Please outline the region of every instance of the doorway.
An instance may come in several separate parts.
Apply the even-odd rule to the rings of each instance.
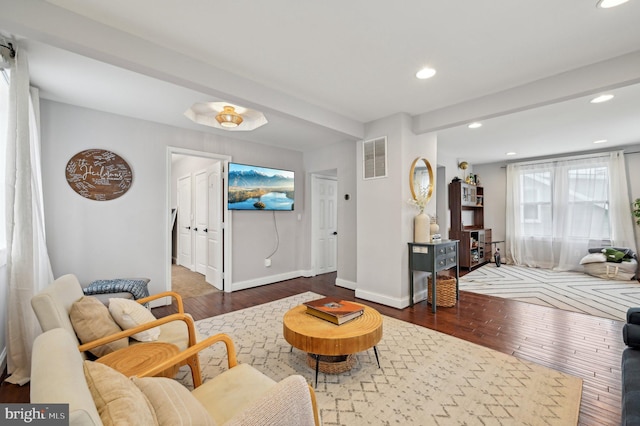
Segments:
[[[312,174],[311,178],[312,220],[312,262],[314,275],[323,274],[337,271],[338,225],[337,222],[338,213],[337,206],[337,187],[338,183],[337,174],[337,169],[324,172]]]
[[[209,153],[169,147],[167,161],[169,181],[167,198],[170,212],[174,212],[176,220],[170,220],[167,248],[167,257],[168,277],[173,277],[174,265],[178,265],[184,270],[180,280],[189,274],[195,274],[193,282],[200,281],[218,290],[230,291],[231,286],[224,283],[231,281],[231,232],[230,219],[226,206],[227,185],[226,180],[226,168],[231,157]],[[167,290],[172,289],[171,279],[167,286]]]

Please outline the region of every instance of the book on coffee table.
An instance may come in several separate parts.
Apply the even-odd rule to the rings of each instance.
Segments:
[[[334,323],[339,325],[356,318],[362,315],[364,311],[364,307],[355,303],[331,297],[325,297],[323,298],[303,303],[307,308],[306,311],[309,314]]]

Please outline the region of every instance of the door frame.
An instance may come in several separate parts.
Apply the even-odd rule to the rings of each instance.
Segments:
[[[310,176],[311,183],[310,187],[311,191],[311,212],[312,210],[311,219],[311,270],[312,276],[318,275],[318,251],[316,245],[317,233],[315,225],[318,219],[316,208],[316,202],[317,198],[315,180],[318,178],[334,180],[339,184],[339,180],[337,174],[337,169],[333,169],[328,171],[311,173]],[[339,229],[339,200],[337,199],[338,195],[336,193],[336,228]],[[338,270],[337,255],[338,248],[336,248],[336,271]],[[335,174],[329,173],[330,172],[335,172]]]
[[[223,214],[223,291],[227,292],[231,292],[232,288],[232,231],[231,216],[228,211],[227,205],[228,181],[227,177],[228,169],[228,164],[231,160],[231,156],[176,147],[168,146],[166,157],[166,179],[165,186],[166,190],[165,201],[165,211],[171,212],[171,189],[172,167],[172,156],[174,154],[208,158],[218,160],[223,164],[223,169],[221,175],[223,182],[222,194]],[[171,247],[172,243],[171,234],[171,214],[167,214],[164,231],[165,239],[165,256],[166,273],[165,291],[171,291]],[[167,304],[171,303],[170,299]]]

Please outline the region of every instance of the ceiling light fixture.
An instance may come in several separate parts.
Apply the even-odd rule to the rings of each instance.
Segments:
[[[601,103],[606,102],[610,100],[615,96],[611,94],[602,94],[604,95],[600,95],[594,98],[589,102],[594,103]]]
[[[229,128],[233,128],[239,125],[244,121],[241,115],[235,112],[235,108],[231,106],[224,106],[222,111],[216,115],[216,119],[221,126]]]
[[[416,77],[419,79],[427,79],[432,77],[436,74],[436,70],[432,68],[426,67],[416,73]]]
[[[599,144],[608,142],[608,140],[604,139],[599,140],[593,141],[594,144]]]
[[[516,152],[507,152],[505,155],[509,156],[513,156],[516,155]]]
[[[601,8],[610,8],[615,7],[627,2],[629,0],[598,0],[596,7]]]
[[[470,129],[474,129],[482,127],[482,123],[478,122],[474,122],[468,125],[469,130]]]

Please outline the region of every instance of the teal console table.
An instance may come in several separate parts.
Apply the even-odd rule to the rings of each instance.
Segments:
[[[432,312],[436,313],[437,277],[437,273],[443,270],[447,270],[455,267],[456,289],[456,300],[459,300],[459,275],[458,252],[458,240],[443,240],[439,242],[425,243],[408,243],[409,249],[409,266],[410,306],[414,306],[414,271],[423,271],[432,273],[431,287],[432,301]]]

